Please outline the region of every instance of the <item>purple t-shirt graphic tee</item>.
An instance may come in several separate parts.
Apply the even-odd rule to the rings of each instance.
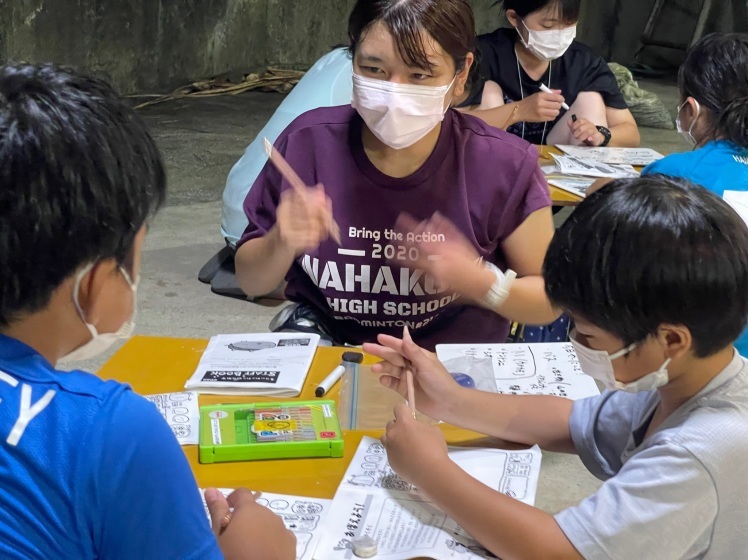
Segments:
[[[342,243],[339,247],[332,239],[298,258],[287,274],[287,298],[310,305],[325,315],[340,338],[354,344],[375,340],[378,333],[400,335],[405,324],[411,330],[415,341],[431,349],[438,343],[483,342],[504,342],[508,333],[508,321],[491,311],[463,303],[458,295],[438,285],[431,277],[414,267],[415,250],[404,247],[394,227],[400,213],[408,213],[418,220],[428,219],[437,211],[447,217],[484,258],[506,269],[500,245],[532,212],[550,205],[549,191],[537,163],[537,150],[525,141],[454,110],[447,110],[435,149],[420,169],[406,178],[393,178],[379,171],[369,160],[362,145],[362,120],[350,105],[312,110],[298,117],[280,136],[274,145],[308,185],[322,184],[333,203],[334,218],[340,226]],[[249,193],[243,205],[250,224],[238,245],[265,235],[273,226],[281,191],[291,187],[268,162]]]

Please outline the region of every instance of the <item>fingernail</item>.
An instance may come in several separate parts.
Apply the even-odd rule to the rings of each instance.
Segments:
[[[218,490],[214,488],[207,488],[204,493],[206,500],[214,500],[218,498]]]

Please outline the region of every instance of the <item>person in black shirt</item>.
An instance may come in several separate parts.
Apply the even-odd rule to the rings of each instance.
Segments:
[[[575,41],[580,0],[504,0],[503,7],[512,28],[502,28],[478,37],[481,54],[480,60],[482,76],[498,83],[502,90],[505,106],[490,110],[471,110],[467,111],[494,126],[503,128],[535,144],[570,144],[596,146],[639,146],[638,129],[618,87],[615,78],[603,58],[597,55],[587,46]],[[476,105],[475,99],[468,98],[463,105]],[[567,112],[561,104],[571,106]],[[550,91],[541,91],[543,85]]]

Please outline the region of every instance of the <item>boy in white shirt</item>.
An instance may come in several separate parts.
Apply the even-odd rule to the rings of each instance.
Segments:
[[[608,389],[600,396],[574,402],[551,396],[516,396],[487,393],[459,387],[434,355],[417,347],[407,335],[404,340],[381,336],[378,345],[365,345],[365,349],[385,360],[374,370],[383,375],[382,383],[406,396],[405,367],[413,368],[419,410],[434,418],[503,439],[578,454],[592,473],[606,481],[595,494],[554,516],[510,498],[470,477],[448,458],[441,430],[415,421],[401,405],[383,438],[392,467],[405,479],[421,488],[448,514],[492,552],[505,560],[512,558],[741,558],[748,549],[748,489],[744,480],[744,466],[748,461],[748,364],[732,347],[748,319],[748,230],[742,220],[719,196],[685,181],[656,175],[614,182],[585,200],[556,234],[547,254],[543,272],[550,301],[570,314],[577,328],[571,335],[583,370],[604,383]]]

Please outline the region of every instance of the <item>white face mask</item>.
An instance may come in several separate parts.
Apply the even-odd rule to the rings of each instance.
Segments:
[[[358,112],[370,130],[381,142],[394,149],[402,149],[412,146],[432,130],[443,120],[445,112],[445,97],[455,80],[456,76],[448,86],[427,86],[402,84],[364,77],[354,73],[352,105]]]
[[[677,132],[681,134],[692,146],[696,146],[698,143],[692,133],[694,126],[700,115],[700,105],[698,101],[694,99],[696,105],[697,111],[695,116],[692,120],[690,125],[688,131],[683,131],[680,116],[681,112],[688,102],[687,100],[680,105],[678,107],[676,119],[676,124]]]
[[[533,54],[538,58],[544,60],[554,60],[563,56],[575,39],[577,30],[576,25],[561,29],[555,29],[539,31],[528,28],[524,21],[520,20],[527,31],[529,35],[527,42],[517,28],[517,31],[524,46]]]
[[[603,383],[608,390],[620,390],[631,393],[654,390],[667,384],[669,379],[667,367],[671,361],[669,357],[658,370],[629,383],[622,383],[615,379],[612,361],[626,355],[636,347],[635,343],[613,354],[609,354],[604,351],[594,350],[576,341],[576,329],[570,333],[570,340],[575,350],[583,372],[593,378]]]
[[[99,333],[94,325],[88,323],[79,302],[79,292],[80,284],[84,276],[93,268],[93,263],[81,270],[77,277],[74,285],[73,298],[78,314],[92,335],[92,339],[60,359],[67,361],[77,361],[92,358],[106,351],[115,342],[120,339],[126,339],[131,337],[135,327],[134,321],[136,309],[137,289],[138,281],[133,282],[127,272],[120,266],[120,270],[133,292],[133,311],[131,317],[114,333]]]

